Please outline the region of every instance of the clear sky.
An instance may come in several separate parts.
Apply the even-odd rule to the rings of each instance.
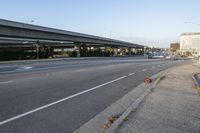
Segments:
[[[5,19],[28,23],[32,20],[34,20],[33,24],[73,31],[95,35],[112,38],[144,44],[151,46],[168,47],[170,42],[179,41],[180,35],[183,32],[196,32],[200,31],[200,25],[188,24],[183,23],[188,22],[200,23],[200,0],[0,0],[0,18]]]

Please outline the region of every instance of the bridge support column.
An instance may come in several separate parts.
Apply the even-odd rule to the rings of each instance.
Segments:
[[[138,48],[135,48],[135,53],[137,56],[138,52]]]
[[[132,48],[128,48],[128,55],[131,56]]]
[[[41,46],[37,43],[34,45],[36,49],[36,59],[39,59],[40,47]]]
[[[54,58],[54,48],[52,47],[50,47],[50,54],[51,58]]]
[[[114,56],[117,56],[118,54],[118,48],[113,48],[114,52]]]
[[[79,44],[77,45],[75,45],[74,48],[77,53],[77,57],[80,57],[81,55],[80,51],[81,53],[81,45]]]
[[[40,47],[37,43],[36,47],[37,55],[37,59],[39,59]]]
[[[144,54],[147,54],[148,50],[147,47],[144,47]]]
[[[144,56],[145,52],[145,48],[142,48],[142,53]]]
[[[81,43],[75,43],[74,48],[74,49],[76,52],[76,57],[81,57]]]

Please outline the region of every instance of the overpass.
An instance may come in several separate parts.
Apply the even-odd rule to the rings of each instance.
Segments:
[[[80,48],[83,46],[88,46],[111,47],[116,48],[120,47],[124,47],[129,49],[129,51],[133,48],[138,49],[138,48],[143,50],[144,46],[137,44],[132,43],[113,39],[96,36],[85,34],[74,32],[62,30],[46,27],[17,22],[0,19],[0,47],[10,47],[10,48],[15,46],[18,47],[26,47],[30,45],[31,47],[34,43],[37,48],[37,50],[41,43],[47,43],[51,46],[58,47],[76,47],[78,57],[79,55],[80,57]]]

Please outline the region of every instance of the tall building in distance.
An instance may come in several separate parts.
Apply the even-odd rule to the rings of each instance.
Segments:
[[[189,33],[185,33],[181,34],[180,45],[180,53],[184,55],[191,55],[196,54],[200,55],[200,32],[191,32]]]

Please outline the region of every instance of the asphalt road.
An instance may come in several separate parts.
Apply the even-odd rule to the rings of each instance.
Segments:
[[[142,82],[144,78],[167,68],[187,63],[190,61],[179,60],[175,61],[139,59],[132,58],[111,58],[104,60],[100,59],[96,60],[77,60],[67,61],[63,60],[59,61],[29,62],[6,64],[0,64],[0,133],[57,133],[55,132],[64,133],[70,133],[92,118],[111,104],[123,96]]]

